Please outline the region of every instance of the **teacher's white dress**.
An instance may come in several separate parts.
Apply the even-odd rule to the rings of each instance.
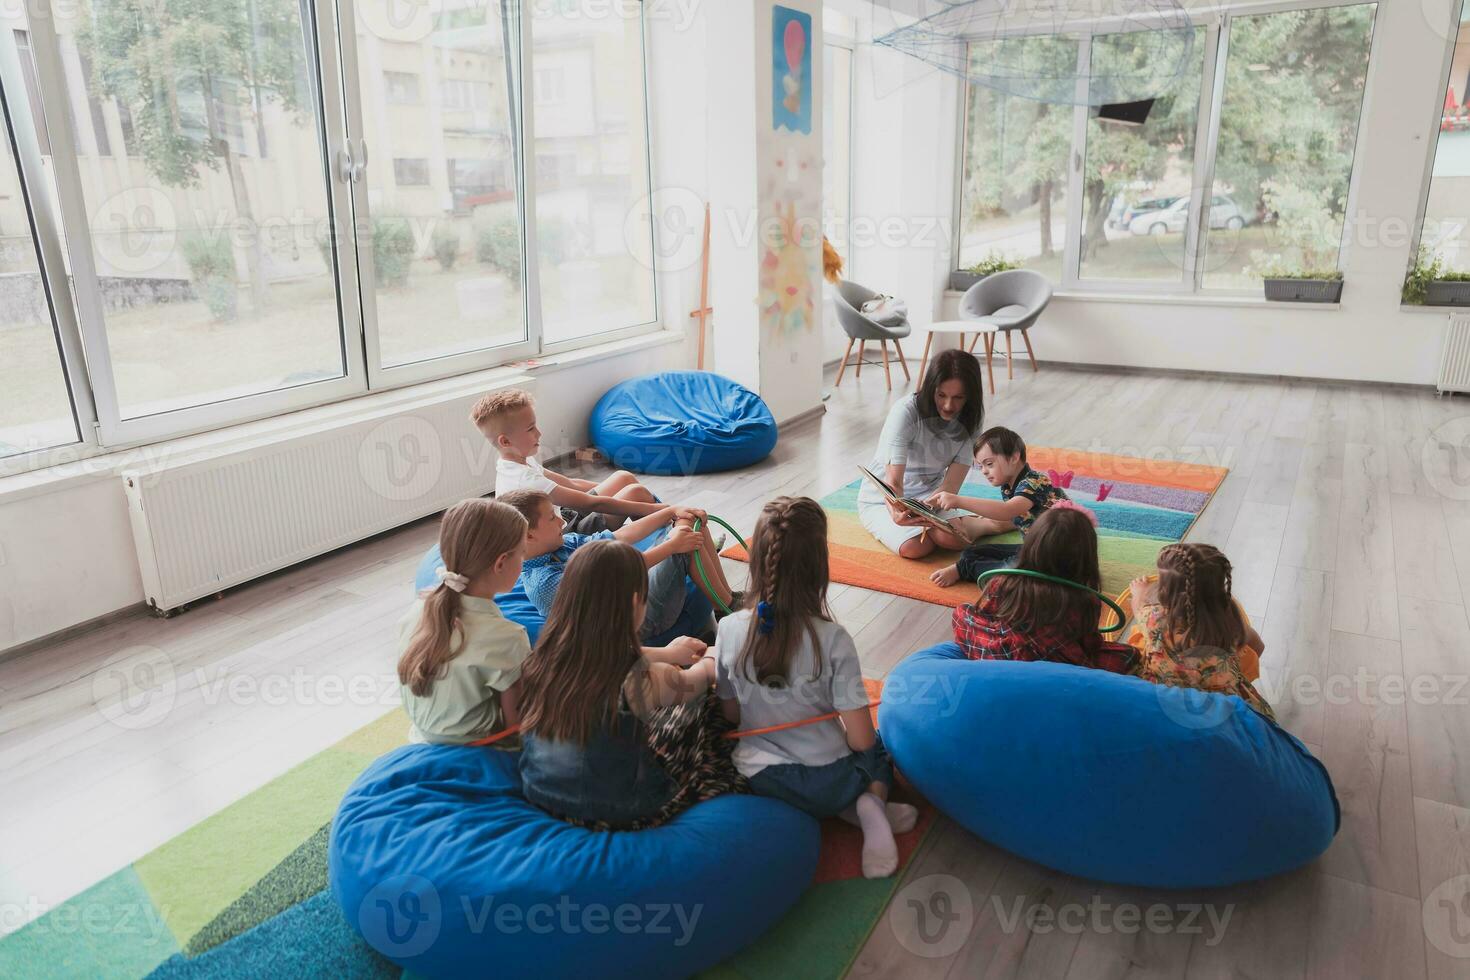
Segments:
[[[868,468],[882,478],[888,465],[905,465],[903,496],[923,499],[940,489],[947,470],[954,463],[970,465],[973,455],[973,440],[977,434],[966,430],[958,420],[947,422],[940,417],[920,418],[916,395],[911,395],[894,404],[890,410],[879,438],[878,447]],[[897,554],[904,542],[919,535],[924,528],[896,524],[889,513],[882,493],[864,478],[858,496],[858,513],[863,526],[886,547]],[[968,515],[968,511],[954,509],[942,513],[946,519]]]

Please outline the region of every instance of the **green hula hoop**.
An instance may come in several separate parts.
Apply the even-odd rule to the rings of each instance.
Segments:
[[[977,584],[983,586],[987,580],[999,575],[1010,575],[1027,577],[1082,590],[1093,593],[1117,615],[1116,625],[1098,627],[1100,633],[1113,633],[1123,630],[1127,623],[1129,617],[1113,599],[1096,590],[1071,580],[1026,569],[1006,568],[989,570],[978,577]]]
[[[693,558],[695,567],[708,595],[715,599],[716,604],[727,614],[735,612],[722,601],[717,598],[702,564],[700,551],[694,551]],[[748,547],[744,539],[736,529],[719,517],[712,515],[708,515],[708,520],[723,527],[739,541],[742,547],[748,551]],[[700,519],[696,519],[693,524],[693,530],[698,532],[704,522]]]

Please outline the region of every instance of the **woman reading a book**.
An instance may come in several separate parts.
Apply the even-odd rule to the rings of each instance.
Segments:
[[[858,494],[858,512],[864,527],[891,551],[905,558],[923,558],[937,549],[960,550],[969,542],[962,519],[973,516],[960,509],[926,515],[920,502],[939,491],[958,492],[970,468],[974,441],[983,428],[983,392],[979,362],[973,355],[958,349],[946,350],[931,362],[918,392],[895,403],[887,415],[876,451]],[[873,477],[881,480],[892,494],[885,493]]]

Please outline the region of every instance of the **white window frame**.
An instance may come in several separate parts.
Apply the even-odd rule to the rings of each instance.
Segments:
[[[839,33],[826,31],[824,19],[823,45],[843,49],[848,53],[848,96],[846,108],[848,141],[847,164],[847,198],[844,209],[846,220],[844,247],[847,253],[844,266],[846,278],[855,280],[857,276],[852,265],[857,251],[853,246],[853,211],[855,176],[855,159],[852,151],[857,142],[854,128],[856,121],[854,110],[856,87],[856,38]]]
[[[650,268],[647,273],[651,281],[653,302],[651,319],[613,330],[600,332],[549,344],[540,342],[540,355],[551,356],[605,343],[611,343],[654,332],[663,329],[658,255],[654,216],[650,213],[644,223],[648,229]],[[527,259],[522,265],[535,271],[537,278],[527,284],[527,299],[534,299],[538,339],[542,331],[540,303],[539,262],[530,259],[539,255],[534,242],[535,221],[530,218],[536,204],[534,153],[534,64],[521,71],[522,84],[525,88],[521,101],[525,111],[523,169],[527,171],[531,188],[527,222]],[[657,186],[653,169],[653,120],[649,84],[648,53],[648,22],[644,6],[638,4],[640,57],[639,63],[643,111],[643,164],[648,176],[649,193],[643,201],[650,205]],[[522,49],[526,57],[534,60],[531,30],[531,17],[523,15]]]
[[[1221,6],[1197,10],[1187,18],[1192,26],[1203,29],[1204,50],[1191,196],[1191,219],[1186,229],[1184,260],[1192,271],[1177,283],[1170,281],[1081,278],[1079,274],[1082,221],[1082,186],[1085,163],[1088,110],[1086,86],[1092,45],[1095,38],[1140,30],[1136,25],[1118,17],[1077,20],[1063,33],[1036,27],[997,32],[993,37],[1060,36],[1078,44],[1078,88],[1071,153],[1068,163],[1066,239],[1058,289],[1065,292],[1122,295],[1198,296],[1211,298],[1260,297],[1259,288],[1212,288],[1204,285],[1207,210],[1202,201],[1212,193],[1231,26],[1234,19],[1292,11],[1370,5],[1374,7],[1372,31],[1337,262],[1339,270],[1345,267],[1350,248],[1352,210],[1358,194],[1360,152],[1364,142],[1363,125],[1379,55],[1381,31],[1377,16],[1385,0],[1283,0],[1242,6]],[[963,237],[962,216],[970,82],[964,82],[958,108],[952,246],[954,260],[957,266]]]
[[[375,303],[362,301],[376,295],[369,234],[334,234],[333,260],[344,371],[340,377],[128,419],[120,417],[100,288],[76,150],[74,87],[65,83],[62,50],[50,8],[44,4],[28,10],[26,29],[35,69],[41,111],[55,117],[47,129],[57,191],[53,206],[15,37],[0,37],[0,83],[5,87],[9,129],[63,360],[80,441],[0,459],[0,476],[28,472],[103,453],[231,426],[311,407],[495,367],[536,355],[548,356],[617,342],[663,330],[658,263],[650,271],[654,315],[645,321],[552,344],[543,344],[535,220],[534,73],[530,18],[519,4],[512,7],[511,21],[520,48],[508,53],[506,82],[510,93],[522,243],[522,297],[527,336],[523,342],[379,369]],[[337,228],[371,229],[365,181],[352,182],[350,161],[364,162],[372,148],[362,146],[361,84],[357,71],[352,2],[303,2],[309,78],[320,116],[318,136],[332,221]],[[643,162],[650,188],[654,187],[647,19],[640,6],[638,35],[643,106]],[[648,221],[650,256],[657,256],[654,224]],[[354,227],[352,215],[364,216]]]
[[[0,459],[0,476],[76,459],[97,452],[96,410],[87,376],[80,329],[70,295],[64,257],[44,169],[37,128],[13,35],[0,38],[0,112],[4,112],[5,136],[14,155],[21,192],[56,337],[77,440]]]
[[[377,304],[376,276],[371,245],[372,211],[366,179],[345,182],[357,228],[355,272],[359,284],[361,336],[367,371],[367,389],[386,390],[484,369],[531,356],[538,350],[540,339],[538,303],[528,301],[536,274],[535,263],[529,260],[534,243],[526,216],[535,178],[525,165],[525,130],[517,124],[517,111],[530,118],[522,90],[520,107],[514,104],[518,92],[511,90],[511,131],[516,162],[514,179],[521,225],[523,318],[527,336],[519,342],[386,366],[382,364]],[[336,4],[322,2],[321,6],[339,9],[339,34],[323,35],[341,40],[328,45],[340,60],[340,73],[329,76],[335,81],[338,77],[345,92],[342,151],[345,160],[355,160],[366,167],[392,165],[391,158],[379,162],[365,136],[365,116],[355,40],[357,36],[354,4],[349,0]],[[527,43],[527,18],[512,15],[513,27],[519,27],[521,44]],[[498,5],[489,1],[484,9],[494,14]],[[507,72],[515,56],[507,51]]]
[[[1420,192],[1415,219],[1411,229],[1409,258],[1405,270],[1406,276],[1423,244],[1424,224],[1427,218],[1428,197],[1432,190],[1433,170],[1437,155],[1444,96],[1449,84],[1465,3],[1470,0],[1462,0],[1451,5],[1451,17],[1447,25],[1447,37],[1442,57],[1439,85],[1431,114],[1424,129],[1431,135],[1432,143],[1424,164]]]
[[[351,329],[355,305],[338,280],[339,332],[345,372],[340,377],[133,418],[122,419],[106,333],[107,321],[97,273],[88,211],[71,126],[49,124],[59,208],[66,231],[72,276],[71,291],[76,303],[96,417],[98,444],[108,448],[134,445],[279,414],[362,393],[366,388],[359,329]],[[41,5],[29,10],[29,29],[43,101],[67,93],[60,54],[61,50],[49,6]],[[319,135],[324,169],[334,158],[327,135],[333,131],[332,87],[312,83],[321,116]],[[318,24],[303,23],[303,31],[324,34],[321,20],[329,16],[331,4],[317,6]],[[342,214],[343,199],[335,192],[336,181],[327,181],[333,218]],[[322,46],[307,44],[309,52]]]

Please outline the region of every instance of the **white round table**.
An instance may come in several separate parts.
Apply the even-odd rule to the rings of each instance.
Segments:
[[[985,336],[986,365],[989,376],[989,388],[992,396],[995,392],[992,362],[994,336],[998,331],[997,326],[984,320],[959,320],[937,321],[926,325],[910,324],[914,332],[927,332],[926,341],[920,367],[920,377],[922,382],[934,333],[959,333],[959,350],[966,350],[965,333],[975,333],[978,339],[981,335]],[[974,339],[970,343],[970,349],[974,346]]]

